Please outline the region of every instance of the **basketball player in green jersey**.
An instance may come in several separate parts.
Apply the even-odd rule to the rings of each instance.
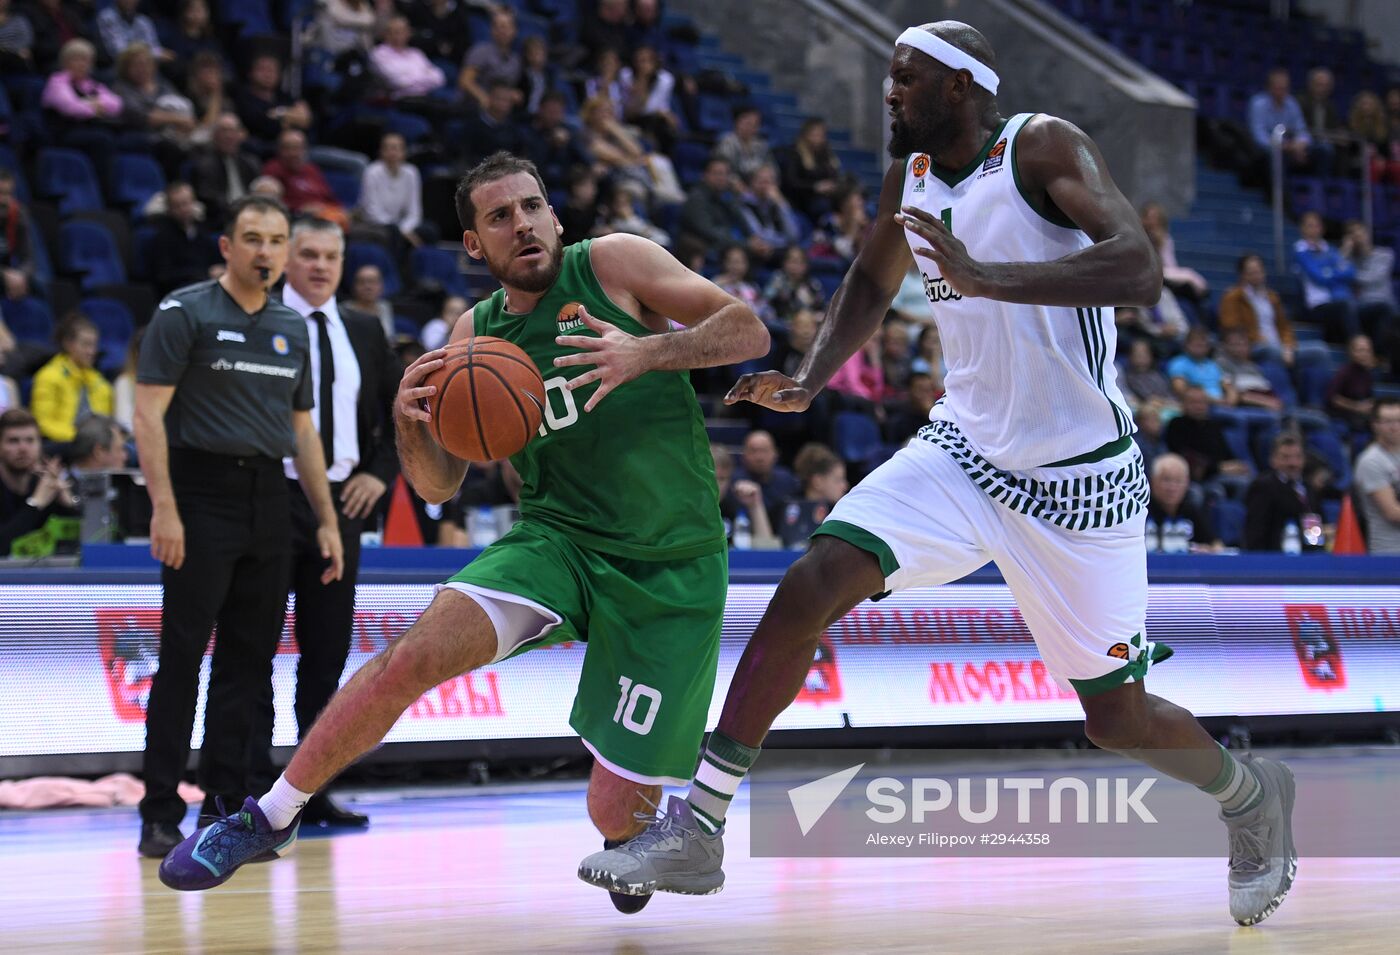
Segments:
[[[521,475],[520,523],[443,586],[415,625],[353,675],[327,706],[270,792],[187,839],[161,865],[161,879],[175,889],[203,889],[222,883],[242,864],[290,848],[304,803],[352,761],[380,742],[405,710],[427,690],[455,676],[523,651],[565,641],[588,641],[571,723],[596,758],[587,796],[588,813],[609,846],[637,834],[665,783],[681,784],[691,777],[712,698],[728,579],[727,552],[709,443],[687,369],[736,363],[768,352],[769,334],[751,310],[644,238],[619,234],[562,247],[560,228],[534,164],[498,152],[463,178],[456,197],[467,253],[484,261],[503,287],[460,317],[452,341],[483,334],[508,339],[523,348],[544,375],[546,408],[540,433],[512,460]],[[394,411],[404,474],[423,499],[439,504],[457,493],[468,467],[430,439],[425,376],[443,365],[444,349],[424,355],[405,370]],[[719,888],[709,874],[681,889],[701,893]],[[616,895],[618,909],[635,912],[647,898]]]
[[[686,800],[672,797],[666,816],[625,846],[584,859],[579,876],[597,886],[643,893],[720,870],[724,813],[775,718],[794,700],[808,672],[821,633],[860,601],[888,591],[952,582],[992,560],[1000,569],[1050,673],[1082,702],[1089,740],[1200,788],[1219,803],[1229,842],[1229,911],[1240,924],[1254,924],[1274,911],[1290,888],[1297,862],[1290,829],[1295,785],[1286,765],[1251,754],[1240,761],[1219,746],[1188,711],[1144,689],[1149,667],[1171,655],[1146,632],[1147,582],[1144,530],[1148,485],[1113,368],[1113,305],[1150,305],[1161,295],[1161,267],[1131,205],[1114,184],[1093,141],[1066,121],[1039,114],[999,115],[995,57],[984,36],[965,24],[946,21],[909,29],[897,39],[890,66],[891,164],[871,234],[835,296],[822,330],[793,378],[772,370],[743,377],[728,396],[780,411],[800,411],[879,325],[911,262],[918,265],[947,361],[946,391],[916,439],[844,496],[813,536],[811,549],[788,570],[744,654]]]

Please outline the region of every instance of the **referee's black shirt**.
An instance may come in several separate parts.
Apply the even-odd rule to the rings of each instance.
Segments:
[[[295,455],[295,440],[291,420],[293,411],[310,411],[314,402],[309,340],[304,321],[296,312],[269,297],[263,308],[249,315],[215,279],[177,289],[161,300],[142,342],[137,379],[141,384],[177,386],[165,419],[169,447],[233,456],[256,456],[279,459]]]

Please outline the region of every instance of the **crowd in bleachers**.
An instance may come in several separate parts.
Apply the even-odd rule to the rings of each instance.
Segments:
[[[911,270],[881,330],[841,370],[803,416],[721,404],[737,373],[771,366],[793,373],[813,341],[831,295],[869,228],[878,165],[844,150],[820,118],[800,117],[793,102],[747,86],[744,71],[709,68],[697,30],[650,0],[528,0],[497,6],[471,0],[255,0],[248,2],[0,0],[0,263],[4,279],[0,407],[31,407],[50,449],[60,451],[86,413],[110,414],[129,428],[131,376],[140,327],[166,291],[220,273],[216,238],[229,204],[249,192],[277,196],[298,215],[333,219],[349,231],[343,301],[379,318],[405,361],[443,342],[458,314],[495,284],[460,251],[450,190],[468,165],[501,148],[535,159],[569,242],[618,231],[649,236],[755,309],[773,333],[773,353],[755,363],[694,374],[709,422],[735,546],[798,544],[846,489],[916,433],[943,389],[944,360],[918,272]],[[1290,547],[1289,528],[1250,515],[1268,498],[1265,478],[1306,489],[1295,530],[1304,548],[1334,523],[1397,353],[1392,251],[1352,224],[1335,247],[1323,237],[1344,227],[1338,216],[1305,218],[1295,258],[1306,301],[1272,288],[1260,257],[1244,255],[1235,287],[1219,290],[1178,258],[1162,209],[1146,207],[1143,221],[1163,260],[1166,285],[1156,307],[1118,310],[1120,380],[1139,420],[1139,443],[1153,467],[1155,547]],[[478,508],[509,507],[513,482],[508,465],[474,469],[461,497],[443,510],[418,504],[419,523],[428,542],[482,542],[471,520]],[[1307,106],[1269,103],[1308,122],[1339,122],[1318,78]],[[1352,108],[1352,119],[1400,139],[1400,91],[1388,116]],[[1345,169],[1346,149],[1324,160],[1296,152],[1317,171]],[[1349,351],[1339,367],[1317,330]],[[1396,168],[1377,161],[1378,196]],[[1305,454],[1294,475],[1292,437]]]

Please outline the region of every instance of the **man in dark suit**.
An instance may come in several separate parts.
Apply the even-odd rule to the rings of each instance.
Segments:
[[[296,592],[294,625],[299,652],[295,709],[299,735],[303,737],[339,685],[351,642],[361,532],[398,470],[391,415],[400,372],[377,318],[340,307],[334,294],[341,281],[345,238],[339,227],[323,219],[299,220],[292,231],[282,302],[306,319],[312,347],[311,364],[316,401],[312,414],[326,454],[328,479],[338,508],[346,567],[341,580],[321,584],[324,562],[316,545],[314,516],[297,484],[293,463],[285,462],[292,495],[293,562],[289,591]],[[340,807],[322,793],[305,806],[303,824],[360,827],[368,824],[368,818]],[[272,687],[268,688],[251,756],[254,771],[273,775],[268,751],[273,730]]]
[[[1319,551],[1324,547],[1324,530],[1317,495],[1302,480],[1305,457],[1302,441],[1295,434],[1284,431],[1274,439],[1270,459],[1270,470],[1261,474],[1248,488],[1245,498],[1246,514],[1244,532],[1244,549],[1252,551],[1296,552]]]
[[[158,294],[163,296],[174,289],[206,280],[218,275],[210,269],[223,264],[215,235],[198,217],[195,193],[189,184],[177,181],[169,184],[166,190],[166,214],[154,218],[155,236],[151,246],[150,263]]]
[[[212,148],[206,151],[196,160],[191,177],[196,196],[206,209],[206,222],[215,227],[222,223],[232,202],[247,194],[253,181],[259,175],[261,164],[255,156],[243,148],[248,134],[236,113],[224,113],[216,122],[212,136]]]

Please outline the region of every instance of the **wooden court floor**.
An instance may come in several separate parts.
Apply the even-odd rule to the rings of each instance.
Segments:
[[[656,955],[702,952],[747,953],[1040,952],[1105,953],[1400,953],[1396,892],[1400,885],[1400,859],[1302,859],[1294,890],[1280,910],[1258,928],[1239,928],[1227,917],[1224,861],[1115,859],[774,860],[748,858],[748,817],[742,798],[731,815],[726,890],[709,898],[659,896],[638,916],[618,915],[602,892],[576,880],[575,866],[600,841],[584,818],[581,786],[478,792],[367,793],[354,801],[374,819],[368,833],[302,839],[291,858],[242,870],[229,884],[207,893],[177,894],[157,882],[156,863],[136,856],[137,819],[133,809],[0,814],[0,953],[112,953],[567,952]]]

